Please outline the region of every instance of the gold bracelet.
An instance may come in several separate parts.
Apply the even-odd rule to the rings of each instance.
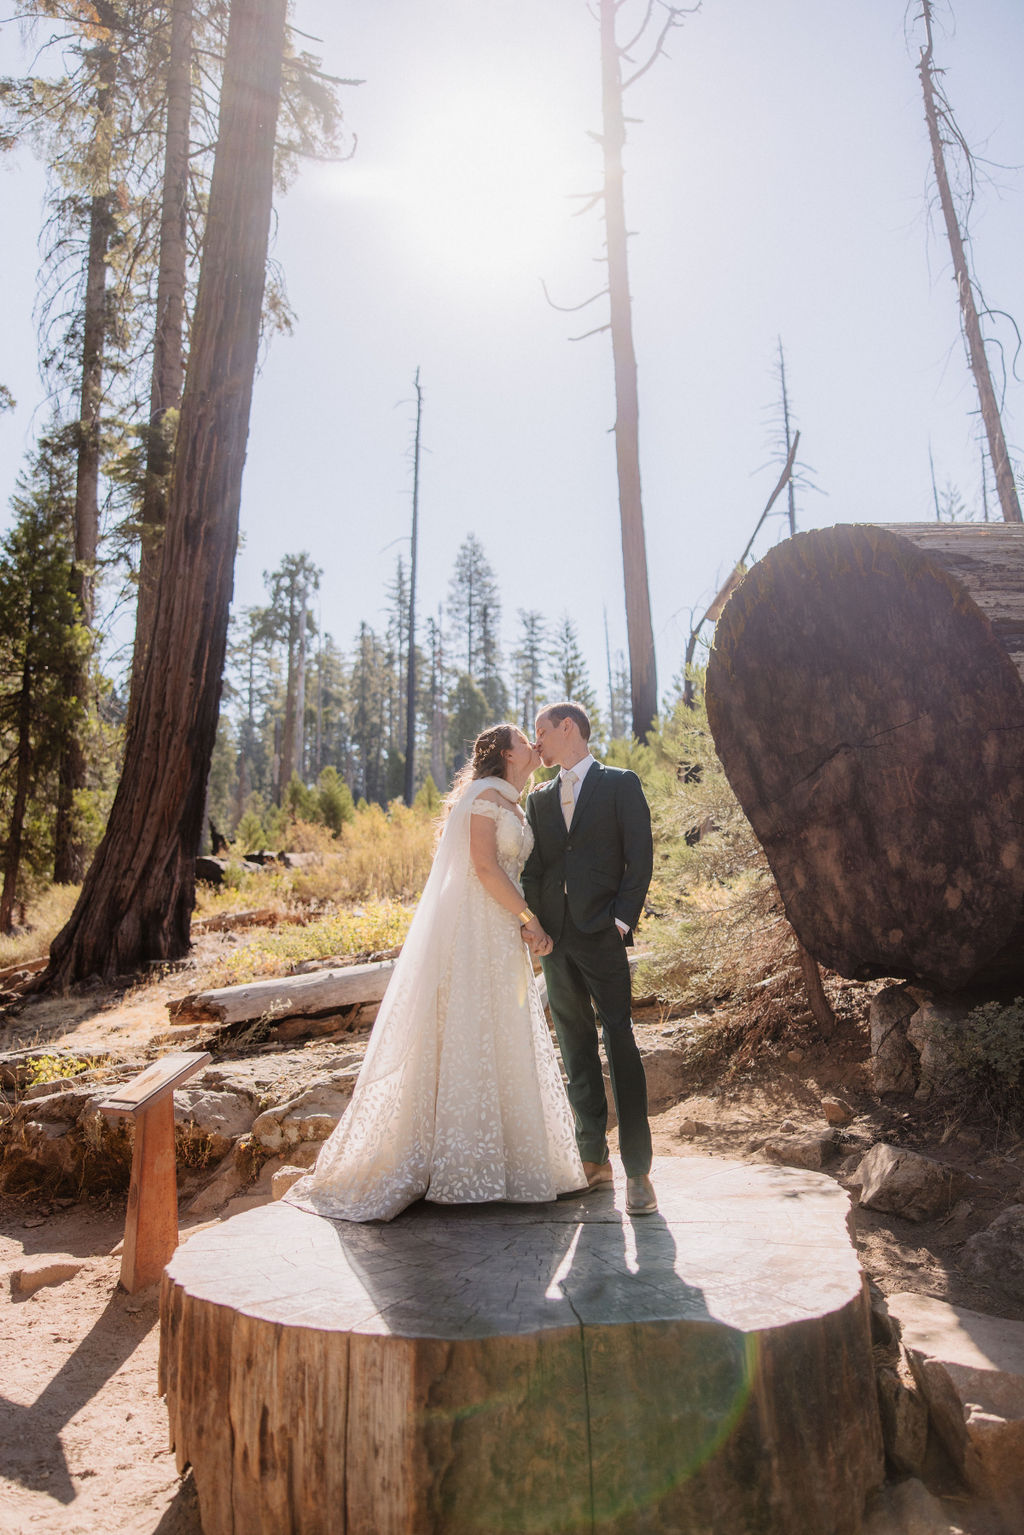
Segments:
[[[527,924],[534,920],[533,913],[527,909],[524,908],[519,914],[520,925],[522,926]]]

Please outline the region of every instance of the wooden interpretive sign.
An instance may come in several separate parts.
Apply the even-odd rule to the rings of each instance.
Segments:
[[[173,1092],[212,1059],[208,1051],[169,1054],[151,1065],[97,1107],[106,1115],[131,1115],[135,1122],[135,1137],[120,1279],[129,1294],[157,1280],[178,1244],[177,1200]]]
[[[192,1463],[205,1535],[470,1535],[857,1535],[866,1495],[884,1476],[867,1298],[847,1226],[849,1198],[832,1179],[805,1170],[694,1157],[655,1158],[659,1214],[629,1219],[622,1183],[541,1205],[415,1205],[388,1224],[330,1221],[277,1201],[195,1234],[167,1265],[161,1293],[160,1374],[179,1470]]]

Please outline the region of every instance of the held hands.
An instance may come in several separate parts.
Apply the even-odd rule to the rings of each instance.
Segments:
[[[523,938],[533,955],[539,957],[550,954],[553,948],[553,941],[543,929],[535,916],[530,915],[529,920],[521,922],[521,930]]]

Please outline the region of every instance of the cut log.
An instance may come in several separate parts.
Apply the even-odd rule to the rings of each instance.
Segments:
[[[773,549],[732,593],[719,622],[707,674],[708,719],[725,772],[766,853],[791,924],[814,959],[852,980],[888,976],[949,990],[1024,976],[1024,527],[920,524],[903,527],[843,526],[798,535]]]
[[[171,1260],[162,1287],[160,1373],[179,1467],[193,1466],[205,1535],[247,1535],[256,1530],[313,1535],[492,1535],[498,1530],[708,1535],[854,1535],[867,1493],[884,1475],[866,1296],[846,1226],[848,1199],[834,1182],[815,1173],[694,1158],[660,1158],[653,1168],[662,1214],[631,1221],[623,1215],[622,1185],[540,1206],[415,1206],[387,1226],[331,1222],[277,1202],[195,1235]]]
[[[340,1011],[355,1004],[380,1001],[394,968],[394,960],[354,965],[282,978],[274,978],[196,993],[168,1004],[169,1014],[177,1020],[210,1019],[229,1025],[265,1017],[279,1018],[311,1015]]]

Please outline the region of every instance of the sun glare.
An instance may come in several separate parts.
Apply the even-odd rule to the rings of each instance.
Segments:
[[[540,275],[566,237],[568,220],[575,207],[568,194],[585,189],[597,172],[596,156],[587,152],[582,127],[545,118],[535,101],[524,95],[489,96],[480,90],[459,89],[414,118],[410,111],[404,136],[392,139],[387,157],[376,158],[372,141],[364,137],[356,160],[333,171],[334,188],[341,196],[370,197],[387,205],[400,240],[424,260],[442,267],[453,280],[491,279],[517,269]]]

